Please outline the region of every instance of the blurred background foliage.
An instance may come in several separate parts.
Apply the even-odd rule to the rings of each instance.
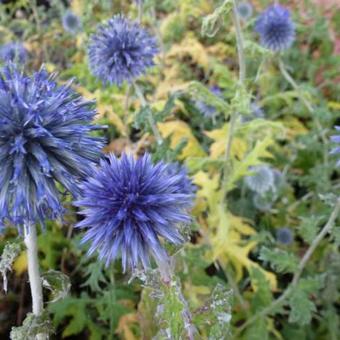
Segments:
[[[241,22],[244,34],[247,71],[246,90],[239,86],[235,30],[231,17],[227,15],[217,22],[216,34],[202,35],[202,20],[222,3],[217,0],[144,0],[142,23],[158,38],[161,50],[155,67],[140,82],[150,105],[143,107],[127,83],[123,88],[105,87],[89,73],[86,52],[87,41],[97,24],[117,13],[124,13],[131,18],[138,17],[138,1],[112,0],[37,1],[37,0],[0,1],[0,43],[21,42],[27,52],[26,70],[36,70],[43,64],[48,71],[58,73],[65,82],[74,77],[76,90],[86,98],[96,100],[99,123],[108,125],[105,135],[108,141],[105,151],[120,155],[124,150],[138,155],[151,150],[155,159],[177,160],[186,164],[196,186],[196,201],[193,210],[193,225],[184,249],[170,249],[184,294],[192,311],[199,339],[339,339],[340,237],[339,226],[323,241],[308,264],[302,279],[285,305],[253,323],[237,334],[237,330],[252,316],[264,309],[288,286],[301,258],[332,211],[329,203],[339,191],[339,171],[335,168],[336,159],[328,153],[331,148],[329,140],[334,125],[340,125],[339,33],[340,23],[339,4],[335,1],[292,0],[280,2],[290,8],[297,27],[297,38],[292,48],[283,54],[282,61],[301,89],[294,89],[281,74],[277,57],[259,46],[253,28],[256,15],[271,3],[266,0],[252,0],[253,16]],[[52,338],[85,339],[167,339],[167,328],[178,329],[176,339],[182,339],[181,306],[174,306],[161,294],[150,294],[157,287],[136,279],[129,283],[129,275],[123,275],[119,262],[107,268],[94,257],[86,257],[86,246],[80,245],[81,234],[72,228],[78,217],[68,198],[64,198],[68,211],[64,221],[50,222],[39,237],[40,264],[43,272],[60,271],[68,276],[71,285],[70,292],[62,299],[46,289],[47,305],[55,329]],[[8,339],[11,327],[21,325],[30,309],[30,299],[25,251],[20,250],[8,275],[8,293],[0,292],[0,339]],[[232,168],[226,177],[224,191],[219,186],[231,115],[234,110],[242,113],[231,149]],[[157,146],[145,121],[148,110],[152,111],[165,142],[162,146]],[[0,253],[8,241],[18,242],[19,238],[14,227],[0,235]],[[70,11],[79,18],[77,29],[72,31],[63,25],[63,17]],[[311,113],[303,104],[300,91],[315,109]],[[228,209],[222,209],[219,201],[227,196]],[[169,325],[170,315],[176,315],[177,325]],[[67,289],[64,282],[60,290]]]

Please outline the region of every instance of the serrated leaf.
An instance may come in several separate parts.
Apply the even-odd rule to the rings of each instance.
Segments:
[[[297,268],[298,264],[298,260],[293,253],[288,253],[287,251],[279,249],[270,249],[266,247],[262,247],[261,249],[259,258],[264,261],[269,262],[272,268],[278,272],[283,273],[293,273]]]
[[[170,137],[171,141],[171,148],[176,148],[176,146],[184,140],[188,141],[186,145],[183,149],[179,157],[180,159],[184,159],[190,156],[201,157],[206,156],[204,151],[197,140],[194,136],[189,125],[182,121],[177,120],[175,121],[171,121],[162,123],[158,123],[158,126],[163,138]]]
[[[289,316],[289,322],[294,322],[303,325],[309,324],[312,318],[312,313],[316,311],[316,308],[313,302],[309,299],[307,293],[300,289],[295,289],[291,295],[289,299],[289,304],[291,309]]]

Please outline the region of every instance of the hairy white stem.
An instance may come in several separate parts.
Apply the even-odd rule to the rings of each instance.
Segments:
[[[42,284],[40,275],[38,258],[37,235],[36,226],[33,224],[25,227],[25,244],[27,249],[28,267],[29,282],[30,284],[32,300],[32,311],[34,315],[39,316],[43,313],[43,303]],[[47,339],[47,335],[43,334],[38,334],[36,337],[37,340],[43,340]]]

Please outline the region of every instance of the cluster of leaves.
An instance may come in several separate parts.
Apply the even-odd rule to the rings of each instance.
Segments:
[[[183,315],[188,307],[191,311],[193,329],[199,339],[225,339],[235,337],[241,339],[300,339],[339,339],[339,296],[340,258],[339,251],[340,235],[338,226],[317,248],[302,277],[284,302],[239,332],[239,328],[254,316],[264,311],[288,288],[303,256],[326,221],[335,195],[339,193],[339,173],[335,167],[336,159],[328,154],[331,147],[329,137],[335,124],[339,125],[340,90],[336,72],[340,63],[333,53],[334,45],[332,29],[339,27],[339,16],[328,17],[320,14],[320,9],[310,0],[305,7],[297,1],[289,1],[297,27],[297,42],[283,56],[283,63],[299,85],[299,89],[294,88],[281,74],[277,56],[260,47],[253,32],[254,17],[242,23],[247,71],[245,85],[238,82],[238,61],[230,1],[180,0],[143,0],[143,23],[159,38],[161,50],[156,66],[140,82],[148,102],[143,108],[129,85],[105,87],[90,75],[87,64],[86,45],[89,35],[99,22],[121,11],[132,18],[138,16],[138,1],[73,0],[68,6],[58,0],[46,2],[19,0],[0,4],[1,25],[0,30],[1,43],[20,40],[28,51],[29,57],[26,68],[37,69],[43,61],[49,71],[57,70],[65,81],[72,77],[77,78],[76,90],[86,98],[97,100],[98,123],[108,125],[105,135],[108,141],[105,151],[119,155],[124,150],[138,155],[149,149],[155,159],[180,161],[188,167],[196,188],[196,200],[193,209],[193,223],[188,244],[181,250],[171,249],[178,278],[171,289],[166,290],[153,276],[142,285],[136,280],[129,284],[118,263],[106,269],[95,257],[86,258],[86,246],[80,245],[80,234],[72,229],[77,214],[71,207],[63,223],[49,223],[45,232],[39,235],[40,260],[46,292],[49,298],[48,310],[58,338],[77,335],[91,339],[136,339],[141,338],[182,339],[188,326]],[[12,325],[19,325],[30,307],[21,296],[28,295],[26,254],[17,247],[15,254],[2,258],[0,271],[6,275],[13,261],[14,273],[9,276],[9,295],[0,294],[0,337],[8,338]],[[263,203],[246,184],[245,177],[253,175],[253,169],[263,163],[280,172],[283,184]],[[75,36],[63,30],[61,17],[68,9],[81,18],[82,30]],[[165,141],[160,145],[156,144],[147,117],[151,112]],[[287,227],[293,235],[291,244],[282,244],[276,237],[277,229]],[[238,113],[227,165],[225,159],[234,112]],[[17,237],[14,230],[8,230],[0,239],[0,250]],[[34,328],[40,321],[28,315],[23,327]],[[268,0],[254,1],[255,13],[270,4]],[[12,338],[19,338],[25,329],[13,328]],[[202,112],[202,103],[215,113],[210,116]],[[260,119],[254,112],[254,104],[264,112]],[[308,100],[315,109],[310,113],[303,100]],[[217,96],[209,89],[217,85],[221,93]],[[180,286],[188,305],[179,294]]]

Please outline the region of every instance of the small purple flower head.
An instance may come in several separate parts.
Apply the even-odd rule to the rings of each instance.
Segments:
[[[265,11],[261,13],[257,19],[255,26],[255,30],[259,33],[260,37],[260,41],[263,46],[274,51],[281,51],[289,48],[292,44],[295,38],[295,26],[291,18],[289,10],[284,7],[280,5],[276,4],[268,7]]]
[[[204,116],[206,118],[213,118],[217,113],[217,111],[215,107],[211,105],[207,104],[203,101],[200,100],[196,102],[196,106],[199,110]],[[215,95],[215,96],[220,97],[222,96],[222,92],[220,88],[217,86],[214,86],[210,87],[210,92]]]
[[[81,25],[82,26],[80,18],[75,14],[71,11],[68,11],[63,15],[62,20],[62,24],[65,31],[70,33],[72,34],[74,34],[78,33],[81,29]]]
[[[18,42],[11,42],[5,44],[0,47],[0,58],[2,61],[9,62],[15,62],[21,64],[25,63],[27,61],[28,57],[28,53],[25,47],[24,47],[22,43]]]
[[[52,76],[42,69],[31,76],[27,76],[16,68],[12,63],[0,70],[0,225],[7,221],[19,227],[33,223],[39,223],[43,224],[45,219],[54,219],[62,216],[63,210],[60,200],[60,190],[63,188],[76,195],[79,193],[78,183],[89,174],[91,166],[98,162],[102,145],[101,140],[90,136],[90,132],[97,128],[90,123],[95,114],[93,103],[85,101],[71,89],[71,83],[59,87]]]
[[[285,227],[283,228],[279,228],[276,233],[276,237],[277,241],[283,244],[288,245],[292,243],[293,241],[293,234],[290,228]]]
[[[120,85],[125,81],[131,82],[136,78],[145,73],[148,68],[154,65],[154,58],[158,51],[156,39],[151,35],[137,23],[129,20],[121,15],[116,15],[105,23],[99,26],[95,34],[91,35],[88,51],[91,72],[105,83]]]
[[[178,228],[179,224],[186,224],[191,221],[187,210],[191,206],[193,197],[189,187],[190,181],[182,171],[176,172],[174,164],[167,164],[160,162],[153,164],[149,155],[145,155],[137,160],[124,154],[119,160],[114,155],[110,155],[107,160],[102,160],[100,168],[83,184],[83,197],[75,203],[84,210],[81,213],[86,217],[76,227],[87,229],[83,241],[92,243],[89,249],[89,255],[98,250],[100,259],[105,259],[107,264],[115,259],[121,253],[123,270],[127,268],[135,269],[141,264],[145,269],[150,266],[150,253],[158,263],[166,263],[168,256],[160,242],[159,237],[174,244],[181,244],[184,240]]]
[[[335,143],[340,144],[340,134],[332,136],[331,135],[331,140]],[[340,152],[340,146],[337,146],[331,150],[331,154],[339,154]],[[340,131],[340,126],[335,126],[335,129],[338,131]],[[337,167],[340,167],[340,158],[337,163]]]
[[[244,2],[239,3],[237,7],[237,11],[239,15],[242,20],[246,21],[250,19],[253,13],[253,7],[250,2],[242,1]]]

